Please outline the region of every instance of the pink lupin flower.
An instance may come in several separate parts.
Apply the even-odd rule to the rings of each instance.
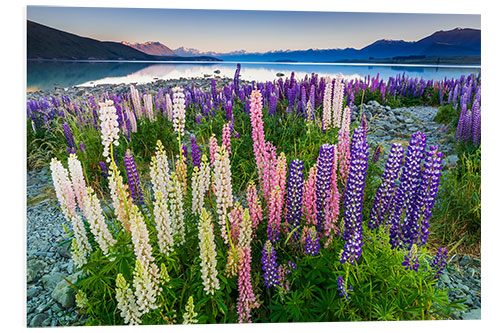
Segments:
[[[246,194],[249,208],[249,212],[251,217],[252,223],[252,229],[256,229],[263,218],[262,213],[262,209],[260,200],[258,196],[256,187],[253,181],[251,181],[247,188]]]
[[[230,125],[229,123],[225,123],[222,130],[222,143],[225,147],[228,153],[228,155],[231,155],[231,132]]]
[[[281,219],[283,209],[285,188],[286,176],[286,158],[284,153],[282,152],[278,158],[276,167],[272,176],[271,185],[271,193],[269,203],[269,218],[268,229],[267,231],[269,239],[274,242],[279,240],[280,229]]]
[[[259,307],[254,294],[251,282],[251,247],[250,245],[252,237],[252,225],[250,220],[249,209],[244,209],[241,229],[241,234],[239,242],[239,256],[238,267],[239,265],[238,287],[239,295],[237,305],[237,312],[239,316],[239,323],[251,323],[251,317],[250,313],[253,308]]]
[[[235,202],[234,206],[229,213],[229,217],[231,236],[234,244],[236,244],[238,239],[239,239],[240,230],[242,226],[243,220],[243,207],[237,202]]]
[[[349,139],[350,131],[350,118],[351,112],[349,107],[346,107],[344,111],[343,118],[342,126],[339,132],[339,141],[337,145],[339,152],[339,165],[340,181],[342,182],[342,186],[344,185],[349,171],[350,163],[350,149],[349,145],[350,137]]]
[[[209,140],[210,159],[212,169],[214,167],[214,163],[216,158],[215,155],[217,151],[218,147],[218,144],[217,139],[214,134],[213,133]]]
[[[316,225],[316,217],[317,213],[316,208],[316,187],[315,182],[316,184],[317,165],[314,165],[310,168],[308,178],[305,184],[304,199],[304,214],[306,217],[306,225]]]

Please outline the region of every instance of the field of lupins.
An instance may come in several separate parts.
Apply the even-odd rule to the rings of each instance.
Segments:
[[[425,133],[416,132],[403,143],[394,143],[390,151],[381,153],[380,146],[370,147],[366,142],[370,125],[365,116],[351,117],[351,108],[371,99],[393,106],[425,104],[442,106],[436,118],[441,118],[444,130],[453,130],[458,147],[466,160],[480,155],[481,79],[473,75],[452,80],[428,81],[399,76],[385,82],[377,77],[353,81],[312,75],[299,81],[292,77],[264,83],[240,84],[238,65],[233,83],[220,89],[213,80],[210,92],[190,87],[177,87],[156,91],[139,91],[132,85],[128,94],[91,96],[75,100],[65,97],[28,101],[28,167],[36,167],[49,161],[56,197],[70,228],[72,258],[81,275],[73,287],[80,312],[86,316],[88,325],[260,322],[445,319],[464,306],[448,300],[447,291],[436,286],[449,254],[444,247],[432,254],[428,245],[436,206],[444,207],[438,202],[444,157],[437,146],[427,146]]]

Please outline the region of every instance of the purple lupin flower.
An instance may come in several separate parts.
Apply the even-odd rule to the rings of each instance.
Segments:
[[[184,159],[185,164],[187,165],[188,163],[188,148],[186,144],[182,144],[182,152]]]
[[[278,100],[276,94],[272,93],[271,92],[269,99],[269,108],[268,113],[270,116],[274,116],[276,114],[277,102]]]
[[[390,154],[386,162],[384,174],[382,176],[382,183],[377,190],[371,210],[368,222],[369,228],[373,230],[377,228],[384,221],[391,202],[393,198],[395,186],[395,181],[398,177],[403,159],[403,148],[400,144],[394,143],[392,146]]]
[[[391,225],[390,232],[390,241],[392,248],[402,248],[404,239],[402,234],[409,232],[404,232],[400,221],[401,217],[407,212],[412,204],[415,200],[420,184],[421,162],[425,154],[426,142],[426,137],[421,131],[414,133],[408,147],[400,180],[400,184],[396,192],[393,200],[394,204],[392,205],[393,209],[390,216],[390,221]]]
[[[416,246],[412,246],[410,250],[409,249],[405,255],[403,263],[402,261],[402,266],[404,266],[406,271],[407,270],[409,269],[417,272],[420,265],[419,264],[419,259],[417,255],[417,248]]]
[[[429,232],[429,222],[432,212],[440,182],[443,154],[437,150],[438,146],[431,146],[425,159],[420,181],[420,186],[416,197],[407,213],[403,222],[403,227],[406,244],[416,244],[420,246],[426,243]]]
[[[325,217],[325,209],[331,194],[331,183],[333,163],[335,145],[323,144],[320,148],[318,160],[318,168],[316,182],[316,188],[315,192],[317,197],[316,206],[317,211],[316,215],[318,231],[321,232],[323,229],[323,225]]]
[[[305,245],[304,249],[306,254],[309,255],[314,256],[318,254],[319,252],[320,245],[319,240],[319,236],[318,234],[315,226],[312,226],[303,231],[306,233],[305,238]]]
[[[298,226],[300,225],[302,216],[302,206],[303,192],[304,176],[303,172],[304,168],[304,164],[303,161],[297,159],[290,162],[288,185],[287,190],[286,213],[286,219],[288,224],[288,228],[290,232]],[[298,237],[298,233],[297,230],[294,234],[294,237],[297,241]]]
[[[448,252],[446,248],[439,248],[430,266],[434,268],[436,271],[434,278],[435,279],[439,279],[443,271],[446,266],[446,261],[448,257]]]
[[[481,135],[481,108],[476,98],[474,101],[472,108],[472,137],[473,145],[475,146],[479,146]]]
[[[126,150],[124,161],[125,159],[125,164],[128,181],[131,194],[134,204],[138,205],[142,205],[144,203],[142,189],[140,183],[136,166],[132,152],[128,149]]]
[[[85,145],[83,141],[81,141],[79,147],[80,145],[80,149],[82,153],[85,153],[86,148]]]
[[[381,147],[382,146],[378,145],[377,146],[374,150],[372,154],[372,156],[371,163],[374,164],[377,162],[380,156],[381,152]]]
[[[276,253],[271,241],[267,240],[264,246],[262,253],[262,258],[261,262],[262,264],[264,283],[266,287],[272,287],[276,288],[279,284],[279,280],[278,267],[276,260]]]
[[[346,190],[344,200],[345,215],[344,220],[344,233],[343,237],[346,242],[344,249],[341,254],[340,262],[344,263],[349,260],[351,264],[358,260],[362,251],[362,221],[363,199],[369,154],[365,134],[364,127],[360,126],[354,130],[351,145],[351,161],[349,173],[346,185]]]
[[[193,163],[193,167],[197,167],[200,168],[201,162],[200,151],[199,147],[196,142],[196,137],[193,135],[191,135],[191,152]]]
[[[238,63],[237,66],[237,68],[235,72],[234,79],[234,90],[237,97],[239,94],[239,79],[241,67],[241,64]]]
[[[344,297],[348,300],[349,299],[348,290],[346,286],[346,284],[343,277],[341,276],[340,275],[337,279],[337,285],[338,287],[339,295]],[[351,287],[350,285],[349,290],[353,290],[352,285]]]
[[[105,162],[104,161],[100,161],[99,164],[100,168],[104,178],[107,178],[109,173]]]
[[[67,141],[69,147],[68,152],[69,153],[76,153],[76,147],[71,130],[68,123],[64,123],[63,126],[63,131]]]

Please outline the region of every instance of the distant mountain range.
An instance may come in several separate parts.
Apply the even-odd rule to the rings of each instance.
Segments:
[[[149,54],[168,55],[175,54],[179,56],[210,56],[229,61],[268,61],[277,62],[281,61],[298,62],[352,62],[356,60],[363,61],[380,59],[389,60],[394,59],[398,61],[405,59],[409,62],[413,61],[424,62],[425,58],[436,60],[441,57],[449,62],[456,61],[460,62],[466,58],[480,62],[481,48],[481,31],[477,29],[469,29],[456,28],[448,31],[438,31],[415,42],[400,40],[381,39],[361,49],[348,48],[342,49],[279,50],[261,53],[249,52],[242,50],[224,53],[216,52],[205,52],[192,48],[182,47],[172,50],[159,42],[150,42],[143,44],[135,44],[130,46]],[[155,45],[154,52],[162,47],[170,53],[154,53],[148,49],[148,45]]]
[[[89,38],[83,37],[45,26],[29,20],[27,22],[27,59],[89,60],[148,60],[152,61],[157,60],[184,61],[215,61],[220,60],[213,57],[206,56],[186,57],[182,57],[175,55],[155,55],[147,54],[132,47],[121,43],[111,42],[104,42]]]
[[[162,56],[184,56],[184,55],[176,53],[166,46],[159,42],[155,42],[151,41],[144,43],[136,43],[132,44],[122,40],[122,44],[129,46],[144,53],[151,55]],[[197,55],[190,54],[189,56],[195,56]]]
[[[443,61],[447,63],[469,63],[480,64],[481,46],[481,30],[466,28],[457,28],[446,31],[438,31],[426,37],[414,42],[398,40],[381,39],[360,49],[351,48],[339,49],[277,50],[259,53],[242,50],[222,53],[218,52],[205,52],[192,48],[181,47],[176,49],[172,49],[159,42],[150,41],[145,43],[111,42],[104,42],[89,38],[82,37],[42,25],[28,20],[27,39],[27,47],[28,59],[57,59],[90,60],[97,59],[120,60],[167,60],[190,61],[214,61],[219,60],[236,61],[295,62],[379,62],[420,63],[433,63]]]

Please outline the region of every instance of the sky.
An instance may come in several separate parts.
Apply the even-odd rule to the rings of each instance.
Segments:
[[[454,14],[355,13],[341,12],[257,11],[174,9],[153,9],[27,6],[27,19],[42,24],[71,33],[104,41],[121,41],[134,42],[158,41],[172,49],[183,47],[193,48],[203,51],[228,52],[236,50],[245,50],[249,52],[261,52],[292,49],[300,50],[314,48],[323,49],[352,47],[358,49],[384,38],[396,40],[415,41],[441,30],[450,30],[457,27],[480,29],[481,23],[480,15]]]

